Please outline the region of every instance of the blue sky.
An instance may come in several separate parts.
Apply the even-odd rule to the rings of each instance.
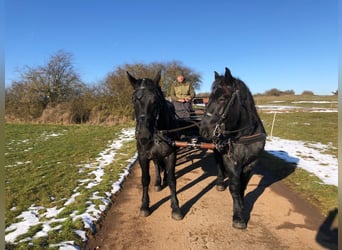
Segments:
[[[183,1],[119,0],[115,1],[105,0],[6,0],[5,5],[5,82],[8,87],[13,80],[19,79],[18,70],[27,65],[31,67],[46,65],[50,57],[60,49],[73,54],[75,68],[85,83],[95,84],[104,79],[108,73],[125,64],[178,61],[202,75],[201,89],[196,92],[209,92],[214,78],[214,72],[223,73],[226,66],[231,69],[232,74],[245,82],[253,93],[261,93],[272,88],[283,90],[293,90],[298,94],[305,90],[310,90],[317,94],[329,94],[338,88],[338,21],[337,0],[239,0]]]

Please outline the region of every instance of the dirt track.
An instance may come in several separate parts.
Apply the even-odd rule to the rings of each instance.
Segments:
[[[214,183],[216,171],[211,153],[195,150],[189,151],[184,150],[179,154],[178,164],[176,168],[178,197],[182,211],[185,215],[182,221],[171,220],[171,213],[169,195],[169,189],[165,188],[160,192],[154,192],[151,182],[150,194],[152,213],[148,218],[139,217],[139,210],[141,198],[141,172],[138,163],[133,167],[132,172],[125,182],[119,195],[114,198],[114,203],[105,218],[97,234],[89,239],[89,249],[99,249],[108,250],[119,249],[128,250],[132,249],[151,250],[174,249],[179,250],[196,249],[290,249],[337,249],[337,234],[335,224],[331,226],[331,220],[322,216],[318,210],[311,206],[288,190],[285,185],[264,173],[261,166],[257,167],[247,189],[245,198],[246,204],[246,215],[249,220],[247,230],[237,230],[232,227],[232,200],[228,190],[221,192],[216,191]],[[154,172],[151,166],[151,174]]]

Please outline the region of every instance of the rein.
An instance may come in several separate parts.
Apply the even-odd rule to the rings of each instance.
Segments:
[[[186,129],[191,128],[196,126],[199,127],[199,124],[197,122],[193,122],[193,124],[178,128],[167,130],[158,130],[158,132],[166,134],[164,133],[172,133],[181,131]]]

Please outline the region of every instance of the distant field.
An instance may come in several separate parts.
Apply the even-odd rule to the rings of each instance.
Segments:
[[[337,96],[278,96],[280,97],[261,96],[255,97],[255,102],[258,107],[258,111],[263,122],[266,130],[269,136],[271,135],[271,130],[274,117],[275,119],[273,130],[273,136],[289,139],[316,142],[320,142],[324,144],[331,144],[337,149],[329,152],[337,156],[338,134],[338,115],[337,111],[338,107],[338,103]],[[272,105],[273,109],[271,111],[268,107]]]
[[[265,96],[257,95],[259,96],[254,96],[254,98],[256,105],[264,105],[268,104],[283,105],[300,106],[305,107],[309,106],[310,107],[317,106],[315,107],[332,108],[338,108],[338,96],[336,95],[323,96],[309,95],[295,95],[273,96]]]

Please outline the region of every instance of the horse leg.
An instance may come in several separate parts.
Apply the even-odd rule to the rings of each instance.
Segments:
[[[233,227],[239,229],[245,229],[247,226],[247,224],[243,214],[243,210],[244,206],[242,194],[244,193],[244,188],[242,183],[242,179],[244,179],[241,165],[236,165],[231,161],[229,160],[225,162],[226,166],[230,173],[230,181],[229,190],[233,200]]]
[[[162,169],[161,162],[157,160],[154,160],[155,172],[155,178],[154,189],[157,193],[158,192],[162,190],[161,181],[161,173]]]
[[[243,200],[241,197],[241,184],[238,176],[234,176],[231,181],[231,183],[229,187],[230,192],[233,199],[233,227],[237,228],[238,229],[245,229],[247,226],[245,219],[243,215]]]
[[[176,154],[174,153],[173,152],[170,156],[165,159],[166,171],[167,175],[167,179],[171,194],[171,202],[172,214],[172,218],[175,220],[182,220],[183,216],[181,211],[179,207],[179,204],[178,199],[176,193],[176,183],[175,172]]]
[[[251,179],[252,174],[251,173],[254,166],[256,165],[257,161],[253,161],[244,167],[240,176],[241,176],[241,188],[240,193],[242,200],[244,200],[244,196],[245,192],[246,189],[250,179]]]
[[[150,182],[149,165],[149,160],[144,157],[140,157],[139,155],[139,163],[141,167],[142,173],[142,178],[141,176],[143,192],[142,197],[142,204],[140,210],[140,216],[141,216],[145,217],[150,215],[151,213],[149,206],[149,197],[148,190]]]
[[[167,185],[168,181],[168,175],[166,170],[165,169],[165,165],[163,165],[164,169],[162,170],[164,170],[164,174],[163,178],[162,187],[166,187],[168,184]]]
[[[223,191],[227,188],[226,187],[224,183],[224,181],[225,175],[224,177],[224,172],[223,168],[224,168],[222,157],[220,153],[216,150],[214,150],[214,155],[217,168],[218,174],[217,172],[216,186],[216,190],[219,191]]]

